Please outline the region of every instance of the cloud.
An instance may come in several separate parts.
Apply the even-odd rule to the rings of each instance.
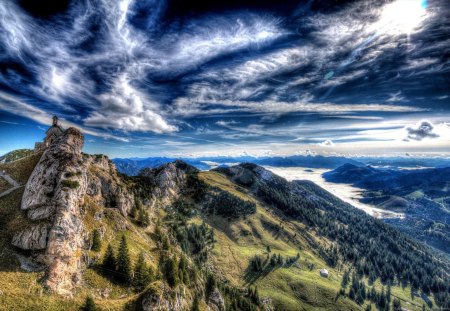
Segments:
[[[404,98],[401,94],[403,93],[400,91],[398,91],[398,92],[390,94],[390,96],[387,100],[387,102],[400,102],[405,101],[405,96]]]
[[[6,111],[13,114],[33,120],[41,124],[47,125],[52,123],[52,117],[55,113],[50,111],[50,112],[45,111],[41,109],[35,107],[21,100],[20,99],[4,93],[0,91],[0,110]],[[87,128],[66,120],[62,119],[61,118],[61,122],[64,127],[76,127],[80,129],[83,133],[107,139],[113,139],[124,142],[128,142],[129,138],[109,134],[98,131],[94,129]]]
[[[286,102],[274,100],[258,101],[260,102],[252,101],[212,100],[207,100],[199,98],[178,98],[174,104],[172,113],[179,116],[196,116],[208,114],[234,113],[238,112],[247,113],[269,113],[274,114],[298,112],[333,113],[370,112],[415,112],[424,111],[427,109],[410,106],[387,105],[379,104],[346,104],[324,103],[302,102]]]
[[[340,148],[343,142],[390,139],[400,143],[405,134],[405,124],[416,122],[418,117],[430,119],[435,125],[426,138],[439,134],[441,138],[428,141],[432,145],[446,140],[447,133],[433,113],[435,109],[447,114],[449,100],[446,85],[450,64],[444,60],[450,42],[444,35],[450,32],[443,13],[444,0],[430,2],[426,18],[420,17],[420,25],[411,29],[411,35],[399,32],[398,24],[391,30],[387,25],[398,16],[388,15],[390,6],[378,1],[353,1],[347,5],[325,12],[306,10],[300,15],[271,11],[249,9],[196,14],[169,19],[164,9],[170,9],[171,2],[152,0],[98,1],[74,1],[63,14],[44,21],[32,17],[13,1],[0,1],[0,63],[4,69],[0,73],[1,100],[0,109],[47,124],[49,115],[56,113],[69,124],[75,124],[100,137],[136,141],[144,137],[153,139],[159,135],[163,144],[168,137],[189,138],[201,149],[206,145],[228,147],[227,139],[238,145],[280,143],[302,137],[295,145],[302,143],[318,149],[328,140]],[[410,141],[421,136],[418,127],[411,126]],[[393,128],[384,128],[387,122],[393,119],[399,122]],[[430,104],[429,98],[440,99]],[[181,146],[165,144],[166,148]]]
[[[333,141],[328,139],[318,144],[319,146],[328,147],[333,147],[335,145]]]
[[[177,127],[168,123],[161,115],[155,111],[159,108],[157,103],[153,103],[146,95],[135,88],[131,85],[127,75],[121,75],[115,82],[110,92],[100,95],[99,100],[102,105],[101,110],[92,112],[84,121],[87,126],[98,127],[108,129],[118,129],[124,131],[131,131],[144,132],[151,131],[157,133],[168,133],[177,131]]]
[[[434,132],[434,127],[432,123],[426,120],[423,120],[414,127],[408,127],[406,128],[407,134],[407,139],[416,140],[416,141],[420,141],[425,138],[436,138],[441,136]]]

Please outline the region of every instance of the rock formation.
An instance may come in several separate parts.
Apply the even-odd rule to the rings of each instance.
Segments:
[[[84,229],[81,209],[85,196],[89,195],[96,201],[106,207],[119,208],[122,214],[126,215],[133,205],[133,198],[122,184],[118,177],[113,164],[104,156],[90,156],[81,153],[84,138],[80,131],[74,128],[69,128],[45,150],[39,162],[34,169],[26,185],[22,199],[21,209],[26,212],[31,225],[26,229],[15,233],[12,240],[12,244],[20,249],[33,251],[35,260],[45,265],[47,273],[45,283],[48,288],[54,292],[63,295],[71,295],[73,289],[81,280],[81,261],[85,237],[88,233]]]
[[[182,161],[177,160],[177,161],[168,163],[156,168],[148,168],[144,169],[140,172],[140,176],[146,177],[150,183],[154,186],[153,193],[152,193],[155,199],[167,204],[173,202],[180,194],[187,184],[189,175],[198,172],[198,170]]]

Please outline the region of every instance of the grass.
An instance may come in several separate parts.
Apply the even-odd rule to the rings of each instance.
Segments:
[[[66,187],[71,189],[75,189],[79,187],[79,183],[78,181],[74,181],[66,179],[64,181],[63,179],[61,183],[63,187]]]
[[[233,284],[244,287],[249,285],[245,280],[244,275],[250,258],[257,254],[265,256],[267,245],[271,247],[272,253],[290,256],[300,253],[300,260],[295,264],[289,267],[278,268],[257,279],[250,286],[257,286],[261,297],[270,298],[275,308],[281,310],[364,310],[365,306],[358,305],[347,297],[337,295],[341,285],[342,272],[328,266],[316,252],[315,243],[328,245],[329,241],[316,237],[315,233],[308,229],[301,223],[288,219],[273,208],[269,208],[251,196],[247,190],[235,185],[224,176],[216,172],[200,172],[200,178],[209,184],[231,192],[235,195],[245,200],[253,200],[257,205],[257,212],[253,215],[230,222],[218,216],[212,216],[204,220],[215,229],[215,237],[217,241],[213,250],[213,260],[219,273],[230,280]],[[419,297],[411,297],[409,288],[403,288],[396,286],[392,288],[392,294],[402,299],[402,305],[411,310],[420,310],[424,301]],[[330,274],[328,278],[321,277],[319,271],[322,267],[329,270]],[[311,270],[307,269],[311,262],[316,267]],[[381,285],[378,281],[376,288],[381,292]]]
[[[37,154],[32,154],[32,155],[18,160],[13,162],[8,163],[0,164],[0,171],[4,171],[14,179],[21,184],[25,184],[28,180],[34,168],[42,155],[42,152]]]
[[[234,285],[241,287],[257,286],[261,298],[270,298],[274,307],[278,310],[363,310],[364,306],[359,306],[346,297],[340,297],[336,295],[340,288],[342,273],[336,269],[327,266],[317,253],[314,244],[328,244],[329,241],[319,238],[301,223],[287,218],[283,214],[251,196],[246,189],[235,185],[224,176],[216,172],[199,172],[200,178],[209,184],[218,187],[235,195],[244,200],[255,202],[257,209],[255,214],[230,221],[218,216],[203,217],[197,216],[189,221],[196,223],[205,221],[214,228],[216,241],[211,257],[214,273],[227,279]],[[30,224],[20,209],[20,204],[23,187],[0,199],[0,310],[79,310],[88,294],[93,296],[97,305],[103,310],[123,310],[129,307],[138,296],[129,288],[113,282],[94,266],[85,270],[83,276],[83,283],[75,292],[73,298],[68,299],[46,293],[40,282],[44,275],[42,272],[27,272],[22,270],[10,244],[12,233]],[[141,228],[124,218],[117,209],[100,207],[92,198],[86,196],[82,207],[86,232],[90,233],[95,229],[102,233],[102,245],[99,252],[87,251],[86,255],[100,263],[109,242],[117,251],[122,234],[126,236],[133,265],[140,252],[144,251],[147,263],[156,269],[159,257],[159,251],[150,236],[154,228]],[[271,247],[271,253],[294,257],[299,252],[301,257],[297,263],[289,267],[279,267],[254,280],[245,279],[245,275],[249,260],[256,254],[266,256],[267,245]],[[19,181],[25,183],[39,157],[31,156],[11,163],[0,165],[16,176]],[[423,300],[419,297],[412,297],[410,288],[402,288],[397,286],[392,288],[392,294],[403,300],[401,304],[411,310],[420,310]],[[330,273],[329,278],[320,277],[319,270],[326,267]],[[375,282],[376,289],[381,290],[381,283]],[[311,262],[316,267],[311,270],[307,267]],[[201,302],[201,309],[206,311],[206,306]],[[163,209],[158,209],[156,213],[164,214]],[[101,219],[96,219],[96,215],[102,214]]]
[[[34,152],[34,150],[30,149],[18,149],[13,151],[12,151],[0,157],[0,162],[6,162],[4,163],[15,161],[25,157],[27,157],[33,154]]]
[[[12,187],[4,178],[0,177],[0,193],[1,193],[11,188]]]

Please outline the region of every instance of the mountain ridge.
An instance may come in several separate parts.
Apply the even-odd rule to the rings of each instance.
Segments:
[[[10,295],[23,285],[13,283],[2,271],[13,271],[28,284],[42,278],[44,283],[33,285],[34,290],[45,288],[69,298],[74,305],[64,308],[70,310],[79,305],[85,294],[91,292],[102,308],[118,310],[188,310],[197,298],[202,310],[257,310],[295,310],[301,306],[307,310],[346,310],[383,302],[375,296],[369,298],[355,291],[358,285],[380,294],[389,283],[395,296],[413,303],[407,292],[423,291],[429,302],[445,306],[448,296],[445,285],[448,262],[384,224],[336,198],[313,183],[301,181],[289,182],[256,164],[244,163],[230,167],[220,167],[210,171],[201,171],[181,161],[143,170],[137,177],[118,174],[114,165],[106,156],[81,154],[82,138],[76,130],[70,130],[41,155],[26,157],[16,162],[1,164],[0,168],[12,174],[20,173],[16,180],[27,181],[28,186],[0,199],[0,212],[4,215],[0,237],[1,246],[0,284],[6,291],[7,296],[0,296],[0,303],[11,306]],[[107,243],[119,248],[121,236],[129,237],[130,259],[136,264],[139,253],[144,253],[144,259],[159,275],[142,290],[134,294],[129,286],[116,281],[115,272],[102,268],[102,258],[106,253]],[[24,230],[40,224],[35,221],[39,218],[50,220],[50,227],[39,227],[40,232],[46,232],[55,237],[39,246],[55,260],[44,265],[44,271],[26,272],[21,267],[37,260],[42,250],[20,251],[21,243],[13,243],[15,234],[23,235]],[[46,303],[56,310],[67,303],[49,292],[40,303],[23,292],[18,296],[22,304],[41,311]],[[57,198],[64,193],[65,203],[54,210],[48,192]],[[98,252],[92,249],[94,230],[102,237],[103,244]],[[342,285],[349,271],[355,271],[355,278],[350,285]],[[325,267],[331,272],[328,278],[321,277],[318,270]],[[77,254],[76,265],[64,257],[73,252]],[[383,251],[389,262],[378,261]],[[178,280],[175,284],[168,271],[174,272]],[[313,298],[320,291],[321,302]],[[415,267],[417,276],[407,267]],[[397,278],[406,284],[403,290]],[[176,264],[176,270],[166,270]],[[371,236],[362,234],[369,229]],[[369,240],[377,246],[370,248]],[[71,226],[74,221],[82,226]],[[19,208],[23,196],[23,209]],[[399,252],[398,259],[392,253]],[[374,267],[382,267],[380,273]]]

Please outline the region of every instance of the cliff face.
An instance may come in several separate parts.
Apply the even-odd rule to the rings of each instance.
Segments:
[[[86,195],[108,207],[107,202],[116,202],[109,207],[117,207],[125,216],[131,208],[133,201],[132,197],[121,184],[116,174],[110,174],[114,169],[106,157],[82,155],[81,151],[83,146],[83,136],[77,129],[69,128],[64,134],[44,152],[39,162],[36,166],[26,185],[22,199],[21,209],[26,212],[31,225],[26,229],[13,235],[12,244],[20,249],[33,251],[35,260],[46,265],[46,279],[45,283],[51,291],[64,295],[71,295],[72,290],[81,280],[81,261],[85,238],[87,234],[84,229],[81,212],[81,206]]]
[[[179,160],[162,165],[157,168],[147,168],[141,171],[139,175],[146,177],[153,186],[153,195],[155,199],[167,204],[171,203],[178,198],[182,190],[187,186],[189,174],[197,172],[199,171],[195,168]]]

